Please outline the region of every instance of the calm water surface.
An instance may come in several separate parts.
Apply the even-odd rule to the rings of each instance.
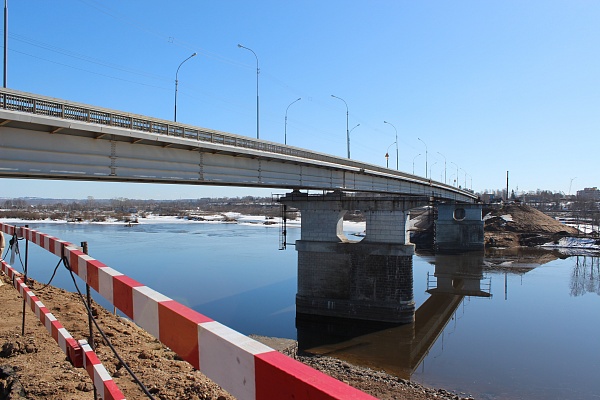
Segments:
[[[479,399],[600,399],[600,269],[597,258],[589,257],[556,258],[549,256],[522,264],[515,263],[521,256],[508,260],[485,260],[479,286],[492,297],[461,296],[444,294],[429,295],[426,290],[435,286],[435,264],[443,265],[439,258],[414,256],[414,292],[418,318],[422,323],[372,332],[350,340],[348,348],[371,347],[372,359],[364,360],[361,352],[341,351],[333,346],[321,351],[393,373],[427,385],[471,394]],[[35,224],[30,227],[77,244],[87,240],[90,255],[117,270],[190,307],[243,333],[296,338],[295,307],[297,254],[292,245],[285,251],[278,251],[278,229],[274,227],[200,223],[141,224],[128,228],[119,225]],[[29,263],[30,275],[43,283],[49,279],[59,259],[31,244]],[[61,267],[53,283],[70,290],[75,290],[66,270]],[[442,263],[450,269],[464,262],[445,258]],[[299,238],[299,229],[288,230],[288,243]],[[434,336],[426,339],[422,331]]]

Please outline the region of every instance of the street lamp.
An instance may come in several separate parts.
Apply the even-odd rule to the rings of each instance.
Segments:
[[[452,164],[456,166],[456,187],[460,186],[459,185],[459,173],[458,171],[459,169],[458,165],[453,162],[449,162]]]
[[[398,171],[399,169],[399,162],[398,143],[398,139],[397,130],[395,126],[392,123],[385,121],[383,122],[390,125],[394,128],[395,132],[396,148],[396,165]]]
[[[444,183],[447,184],[446,173],[446,158],[442,153],[438,152],[438,154],[440,154],[443,158],[444,156]]]
[[[332,94],[331,96],[340,100],[343,101],[346,106],[347,111],[346,116],[347,136],[347,156],[349,160],[350,158],[350,144],[349,127],[348,123],[349,113],[348,106],[345,100],[339,97]]]
[[[464,175],[464,184],[463,188],[465,189],[467,188],[466,181],[467,172],[464,169],[460,168],[463,171]]]
[[[415,159],[422,154],[420,153],[414,157],[413,160],[412,167],[413,165],[413,176],[415,173],[415,169],[414,167],[415,163]]]
[[[425,178],[427,178],[427,174],[428,156],[428,152],[427,145],[422,139],[418,138],[418,140],[422,142],[425,146],[426,150],[426,155],[425,172]]]
[[[429,168],[429,178],[431,181],[432,177],[432,169],[435,164],[437,164],[437,161],[433,163]]]
[[[397,143],[395,142],[389,145],[385,155],[386,161],[386,168],[389,168],[389,148],[393,145]]]
[[[465,175],[465,187],[466,185],[466,176],[467,174],[469,177],[470,184],[469,189],[472,190],[472,176],[469,174],[465,172],[466,175]]]
[[[241,48],[245,49],[253,53],[256,59],[257,71],[256,87],[257,99],[257,105],[256,107],[257,111],[257,115],[256,119],[257,123],[257,139],[259,139],[259,75],[260,71],[259,66],[259,61],[257,56],[255,52],[251,49],[244,46],[238,43],[238,47]]]
[[[181,62],[177,69],[176,73],[175,86],[175,91],[174,112],[174,120],[176,123],[177,119],[177,103],[178,83],[178,74],[179,70],[184,63],[193,57],[197,55],[198,54],[194,52],[193,54]]]
[[[284,144],[288,145],[287,144],[287,119],[288,119],[287,115],[289,107],[293,104],[301,100],[301,98],[299,98],[297,99],[291,103],[290,103],[286,109],[285,118],[284,137]]]

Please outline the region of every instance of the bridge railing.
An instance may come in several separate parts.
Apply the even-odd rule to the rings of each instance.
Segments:
[[[472,192],[460,189],[453,186],[414,175],[375,165],[349,159],[275,143],[204,128],[199,128],[174,122],[150,118],[145,116],[123,113],[113,110],[100,108],[41,96],[4,88],[0,90],[0,107],[9,110],[42,115],[59,118],[122,128],[168,136],[178,137],[193,140],[261,151],[329,163],[380,173],[418,183],[433,186],[475,198]]]

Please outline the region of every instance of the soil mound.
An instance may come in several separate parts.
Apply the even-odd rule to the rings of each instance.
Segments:
[[[486,246],[499,247],[534,246],[557,240],[561,237],[576,235],[580,233],[576,228],[570,227],[563,224],[553,218],[530,206],[519,204],[508,204],[498,208],[492,208],[484,209],[483,213],[485,222],[484,229]]]

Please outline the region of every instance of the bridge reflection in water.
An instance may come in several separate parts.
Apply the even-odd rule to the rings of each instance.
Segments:
[[[465,297],[491,297],[489,279],[483,279],[484,253],[480,251],[456,255],[437,255],[431,260],[435,265],[434,280],[428,279],[428,292],[430,296],[415,312],[414,323],[397,325],[337,318],[329,318],[297,314],[296,321],[299,351],[311,354],[326,355],[350,362],[354,364],[384,371],[400,378],[409,379],[421,363],[444,329]]]

